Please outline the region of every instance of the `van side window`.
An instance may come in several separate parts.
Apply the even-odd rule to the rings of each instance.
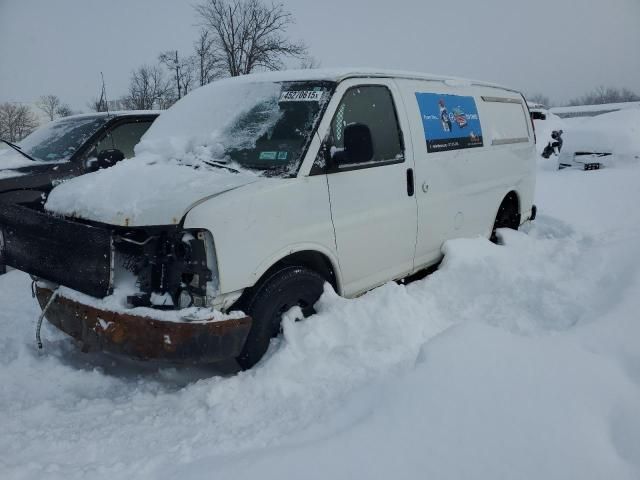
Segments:
[[[148,121],[141,121],[139,122],[122,124],[114,128],[108,133],[96,144],[95,149],[92,153],[95,155],[104,150],[115,148],[123,152],[125,158],[132,158],[134,155],[134,146],[139,143],[140,139],[150,126],[152,122]]]
[[[340,149],[344,148],[344,131],[346,126],[354,123],[366,125],[370,129],[373,145],[373,153],[372,162],[402,161],[404,159],[398,120],[390,91],[385,86],[359,86],[351,88],[345,93],[333,119],[331,126],[332,143],[335,148]]]

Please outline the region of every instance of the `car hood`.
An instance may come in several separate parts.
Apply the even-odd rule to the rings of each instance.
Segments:
[[[35,162],[29,159],[17,152],[13,149],[9,147],[3,147],[0,151],[0,171],[10,170],[27,166],[33,165]]]
[[[194,167],[175,162],[157,163],[153,164],[129,160],[112,167],[66,181],[52,190],[45,205],[45,209],[53,213],[121,226],[144,226],[178,224],[188,211],[203,200],[257,181],[262,178],[250,172],[235,173],[221,168]]]
[[[25,172],[18,171],[17,169],[26,169],[34,166],[35,162],[30,160],[14,150],[8,147],[0,150],[0,179],[16,177],[19,176],[24,175]]]
[[[53,162],[33,161],[26,158],[13,150],[0,150],[0,193],[11,190],[39,188],[47,186],[56,178],[63,178],[69,175],[69,171],[74,167],[68,162]]]

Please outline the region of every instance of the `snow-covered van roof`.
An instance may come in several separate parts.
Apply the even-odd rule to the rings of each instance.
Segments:
[[[266,81],[275,82],[290,81],[325,80],[338,82],[350,78],[358,77],[381,78],[398,78],[437,81],[456,86],[475,85],[496,88],[516,92],[517,90],[493,83],[482,81],[462,78],[410,71],[367,68],[348,68],[315,69],[288,70],[250,74],[240,77],[234,77],[218,80],[217,83],[230,81],[237,82],[246,82],[250,83]]]

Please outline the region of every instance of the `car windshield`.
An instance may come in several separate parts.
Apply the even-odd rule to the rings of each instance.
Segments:
[[[109,120],[106,115],[91,115],[78,117],[65,118],[51,122],[35,131],[20,142],[19,148],[36,160],[46,162],[53,162],[68,161],[75,152]]]
[[[253,171],[259,174],[270,176],[288,176],[296,173],[311,136],[328,101],[334,83],[321,81],[272,82],[252,82],[227,80],[196,90],[158,118],[136,150],[136,155],[150,151],[162,157],[169,158],[200,168],[224,168]]]

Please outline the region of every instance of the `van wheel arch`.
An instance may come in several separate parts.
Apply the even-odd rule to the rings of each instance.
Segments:
[[[340,293],[340,284],[336,269],[331,260],[323,253],[313,250],[302,250],[290,254],[282,258],[276,262],[262,274],[252,287],[246,288],[240,298],[237,300],[235,308],[239,307],[245,304],[247,299],[251,297],[258,288],[279,272],[289,267],[303,267],[313,271],[321,275],[333,287],[336,292]]]
[[[521,221],[520,200],[516,191],[510,190],[503,198],[496,212],[495,218],[490,239],[492,242],[497,243],[496,229],[500,228],[510,228],[514,230],[518,230]]]

